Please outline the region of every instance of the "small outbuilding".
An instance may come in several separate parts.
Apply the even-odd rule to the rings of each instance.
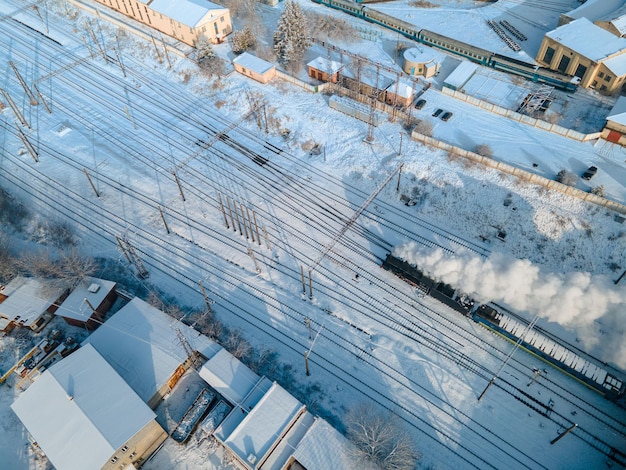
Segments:
[[[478,69],[478,65],[468,61],[462,61],[452,72],[444,81],[443,86],[449,88],[453,90],[460,91],[463,87],[471,78]]]
[[[56,312],[56,315],[64,318],[66,322],[72,325],[85,328],[89,330],[95,330],[103,321],[105,316],[117,298],[116,287],[116,282],[96,278],[87,277],[82,283],[75,287]]]
[[[427,78],[434,76],[439,72],[440,63],[443,59],[443,56],[431,48],[422,46],[406,49],[403,54],[404,63],[403,68],[404,72],[410,75],[417,76],[423,76]]]
[[[626,146],[626,97],[620,96],[606,119],[605,126],[601,133],[601,137],[609,142],[616,143],[623,146]]]
[[[37,444],[43,451],[57,470],[90,470],[132,468],[150,456],[167,437],[167,433],[156,421],[156,415],[125,382],[91,345],[86,345],[48,369],[25,391],[21,394],[11,407]]]
[[[413,99],[416,86],[418,86],[401,77],[388,87],[385,94],[385,102],[390,105],[395,106],[407,107],[411,105]]]
[[[261,83],[265,84],[275,77],[276,73],[275,65],[265,60],[246,52],[244,52],[233,60],[235,70],[240,73]]]
[[[307,62],[308,73],[309,77],[325,82],[337,83],[338,79],[338,75],[344,66],[341,63],[318,56],[318,57],[308,63]]]
[[[52,319],[59,306],[69,294],[69,289],[61,286],[54,281],[36,278],[29,278],[18,276],[2,289],[2,295],[6,297],[0,305],[0,317],[15,325],[29,328],[35,331],[40,331],[48,321]]]

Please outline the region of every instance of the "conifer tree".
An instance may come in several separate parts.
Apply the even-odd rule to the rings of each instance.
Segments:
[[[306,29],[306,21],[302,10],[299,4],[294,0],[286,0],[284,4],[284,10],[280,18],[275,32],[273,37],[274,51],[280,64],[285,67],[293,67],[301,60],[307,47],[311,44]]]

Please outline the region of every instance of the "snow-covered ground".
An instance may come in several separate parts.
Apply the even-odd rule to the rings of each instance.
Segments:
[[[0,85],[10,93],[32,128],[20,127],[39,152],[39,164],[23,148],[10,107],[1,114],[0,186],[23,198],[39,216],[69,221],[75,228],[83,253],[109,259],[127,275],[134,272],[118,249],[115,236],[127,235],[151,275],[143,286],[195,307],[205,304],[197,280],[202,280],[219,318],[232,328],[241,328],[257,348],[271,347],[292,372],[287,384],[308,406],[340,427],[344,411],[359,400],[373,400],[403,417],[422,455],[422,468],[605,468],[610,449],[626,449],[626,412],[553,368],[532,385],[533,369],[547,367],[534,357],[518,351],[480,403],[478,398],[512,346],[378,267],[391,248],[412,240],[457,251],[458,255],[445,260],[456,267],[490,252],[521,259],[526,270],[507,271],[504,261],[492,273],[509,304],[532,298],[537,280],[546,279],[542,294],[553,302],[539,324],[613,365],[626,369],[623,317],[624,293],[612,283],[624,270],[625,228],[612,212],[446,155],[411,141],[400,123],[387,122],[375,129],[373,143],[363,143],[368,125],[329,109],[327,95],[311,94],[278,79],[265,87],[234,73],[220,80],[205,78],[191,62],[174,57],[172,70],[158,62],[153,47],[94,20],[95,31],[120,48],[127,77],[117,65],[89,55],[83,43],[84,14],[72,21],[52,15],[66,4],[49,3],[48,32],[30,9],[15,13],[27,4],[0,1],[0,10],[54,38],[61,46],[6,17],[0,22],[1,60],[6,71]],[[551,177],[563,166],[580,173],[588,164],[601,162],[593,184],[605,184],[611,196],[624,202],[623,156],[607,157],[593,143],[583,144],[500,118],[437,92],[436,86],[425,94],[428,104],[419,114],[428,120],[435,106],[455,111],[451,121],[434,120],[434,136],[467,148],[483,143],[490,145],[496,158]],[[13,469],[46,468],[31,457],[24,429],[9,408],[17,393],[12,378],[0,391],[0,414],[5,437],[0,445],[0,460]],[[181,445],[169,440],[145,469],[220,468],[207,441]],[[35,339],[15,334],[1,340],[0,370],[8,368]],[[31,105],[7,63],[13,60],[29,85],[45,76],[38,86],[53,112]],[[361,204],[403,162],[399,188],[394,177],[334,246],[330,244]],[[353,47],[392,63],[383,45],[394,40],[381,30],[377,42],[359,41]],[[302,353],[312,346],[304,318],[320,333],[310,356],[311,377],[305,375]],[[170,404],[180,417],[196,395],[194,385],[180,389],[181,401]],[[265,98],[265,114],[245,119],[252,95]],[[544,306],[519,302],[520,313],[532,318]],[[279,9],[260,7],[270,29]],[[579,427],[554,445],[549,443],[574,423]],[[95,195],[83,171],[89,172],[101,197]],[[399,200],[404,195],[418,200],[409,208]],[[313,143],[324,147],[320,155],[309,155]],[[219,55],[228,56],[228,44],[217,47]],[[307,270],[311,269],[313,293],[310,297]],[[302,294],[301,268],[308,281]],[[572,286],[563,283],[572,278],[582,281]],[[225,129],[228,139],[214,137]],[[505,242],[495,236],[505,229]],[[504,7],[506,1],[485,8]]]

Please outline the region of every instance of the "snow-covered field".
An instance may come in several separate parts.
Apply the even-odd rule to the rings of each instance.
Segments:
[[[611,448],[626,449],[626,411],[554,369],[529,386],[534,370],[546,365],[520,350],[479,403],[477,399],[510,350],[511,345],[378,267],[390,249],[411,240],[450,249],[459,255],[443,260],[457,280],[459,272],[476,273],[472,280],[493,279],[493,283],[476,283],[473,294],[508,302],[529,318],[542,313],[539,325],[622,370],[626,368],[623,315],[624,295],[612,282],[625,270],[626,229],[612,212],[446,155],[411,141],[400,123],[386,122],[374,130],[374,142],[363,142],[368,126],[328,108],[328,96],[308,93],[278,79],[265,87],[234,73],[220,80],[205,78],[192,63],[174,56],[171,70],[158,62],[153,46],[94,20],[94,27],[110,46],[119,47],[126,70],[88,54],[82,39],[83,13],[73,20],[53,16],[54,11],[64,14],[66,4],[49,2],[48,32],[31,9],[16,12],[27,4],[1,1],[0,62],[6,66],[0,86],[11,94],[31,127],[19,126],[9,106],[1,115],[0,186],[20,196],[40,217],[67,221],[74,227],[83,253],[110,260],[125,276],[134,273],[117,246],[115,236],[128,237],[151,275],[143,286],[193,308],[205,304],[197,280],[205,285],[216,315],[231,328],[241,328],[257,349],[272,348],[291,372],[287,386],[312,409],[340,427],[344,411],[362,400],[372,400],[401,416],[422,455],[421,468],[605,468]],[[601,169],[592,184],[605,184],[611,197],[625,201],[623,156],[607,158],[594,143],[582,144],[497,117],[437,92],[436,85],[424,95],[429,104],[421,112],[426,119],[437,106],[455,111],[449,123],[433,119],[435,137],[469,148],[482,143],[492,146],[494,157],[552,178],[563,166],[578,173],[592,162]],[[10,469],[45,468],[30,452],[25,430],[8,407],[18,393],[11,378],[0,390],[0,412],[4,438],[0,444],[0,460]],[[220,468],[208,443],[193,441],[184,447],[170,440],[144,468],[155,469]],[[0,340],[0,370],[7,369],[34,339],[16,335]],[[30,105],[7,61],[13,60],[29,85],[43,77],[38,85],[52,112]],[[397,191],[395,175],[334,246],[330,244],[360,206],[400,164],[404,164]],[[303,353],[312,345],[304,318],[320,333],[310,356],[311,377],[305,376]],[[355,43],[355,48],[385,58],[383,41]],[[253,97],[264,97],[266,113],[244,119]],[[17,135],[18,126],[39,152],[39,163],[34,162]],[[489,277],[477,268],[488,252],[496,253]],[[278,9],[259,6],[270,30]],[[55,39],[59,45],[10,19],[10,15]],[[23,232],[15,237],[15,249],[30,249]],[[549,443],[574,423],[579,427],[554,445]],[[195,399],[195,385],[187,387],[181,402]],[[418,201],[410,208],[400,202],[403,195]],[[90,187],[84,172],[90,173],[100,197]],[[319,155],[308,154],[314,143],[324,148]],[[428,249],[423,259],[430,262],[438,252]],[[228,44],[217,47],[221,56],[229,55]],[[533,292],[540,289],[544,303],[537,303]],[[301,268],[307,279],[303,294]],[[495,236],[505,229],[505,242]],[[312,296],[307,284],[311,268]],[[526,405],[531,401],[543,414]]]

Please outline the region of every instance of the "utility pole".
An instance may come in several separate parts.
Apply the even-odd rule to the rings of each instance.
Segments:
[[[34,147],[32,145],[26,136],[18,126],[16,125],[18,133],[18,136],[32,157],[36,163],[39,163],[39,157],[38,153]]]
[[[310,376],[309,366],[308,359],[310,354],[319,335],[323,328],[323,324],[322,324],[315,337],[308,351],[306,351],[304,355],[305,359],[305,364],[306,376]]]
[[[7,102],[22,125],[30,129],[30,127],[28,123],[8,92],[1,88],[0,87],[0,92],[4,97]]]
[[[573,424],[571,427],[566,430],[561,434],[551,441],[550,444],[553,445],[573,430],[578,426],[577,424]]]
[[[222,193],[218,193],[219,200],[221,211],[222,211],[225,222],[227,229],[231,228],[230,227],[227,218],[224,206],[222,201],[221,194]]]
[[[100,195],[95,186],[89,174],[88,173],[86,168],[83,168],[83,170],[94,192],[99,199]]]
[[[39,103],[36,97],[27,85],[16,66],[12,61],[9,61],[9,64],[13,70],[17,78],[30,100],[30,104],[33,106],[38,105]]]
[[[184,202],[186,201],[182,188],[182,187],[178,178],[176,171],[174,171],[172,172],[175,179],[175,181],[179,189],[180,194],[183,201]]]
[[[170,234],[170,230],[167,223],[163,212],[160,206],[159,205],[158,209],[163,222],[167,232],[167,234]]]
[[[348,221],[335,236],[328,245],[325,246],[320,255],[310,268],[309,272],[313,271],[327,254],[345,233],[356,221],[361,214],[367,207],[384,188],[397,172],[401,170],[404,164],[400,164],[397,168],[393,170],[368,198],[355,212]]]
[[[403,133],[401,132],[399,133],[400,137],[400,141],[399,146],[398,156],[401,156],[402,152],[402,143]]]

